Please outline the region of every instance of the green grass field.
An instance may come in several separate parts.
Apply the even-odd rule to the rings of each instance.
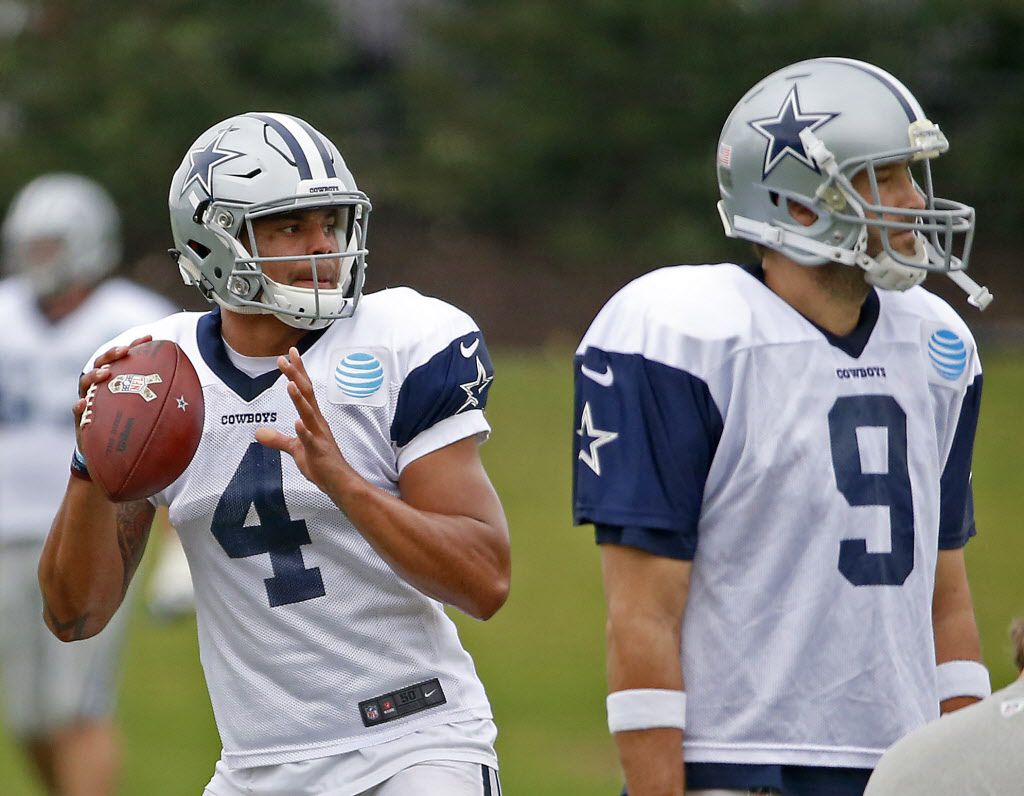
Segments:
[[[471,650],[492,699],[500,731],[499,743],[504,791],[509,796],[612,796],[620,785],[615,752],[604,726],[603,612],[597,553],[588,530],[571,528],[569,504],[570,382],[567,353],[497,353],[498,377],[488,412],[496,431],[484,450],[488,468],[505,504],[512,530],[514,571],[512,595],[506,607],[488,624],[458,618],[466,646]],[[126,766],[121,793],[127,796],[198,796],[211,773],[220,749],[197,656],[194,622],[154,625],[137,604],[127,652],[119,714],[124,733]],[[975,461],[976,504],[980,535],[967,549],[978,617],[994,685],[1000,688],[1014,677],[1005,630],[1012,615],[1024,613],[1024,595],[1019,574],[1024,548],[1016,527],[1024,505],[1024,426],[1019,417],[1019,396],[1024,394],[1024,358],[993,354],[987,356],[986,391]],[[8,739],[0,734],[0,792],[5,796],[36,796],[25,768]]]

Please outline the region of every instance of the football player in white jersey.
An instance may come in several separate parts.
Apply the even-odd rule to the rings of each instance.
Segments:
[[[792,65],[765,78],[740,100],[724,125],[716,156],[725,234],[755,243],[762,262],[752,267],[722,264],[665,268],[635,280],[608,301],[584,337],[576,356],[574,515],[577,523],[594,523],[601,550],[608,615],[608,714],[632,796],[702,793],[860,794],[880,753],[913,727],[988,693],[962,549],[974,531],[969,476],[982,372],[971,332],[951,307],[918,285],[930,270],[948,274],[982,308],[992,297],[964,274],[974,226],[974,209],[933,195],[930,162],[948,149],[947,140],[905,87],[882,69],[850,59],[820,58]]]
[[[0,658],[5,725],[22,744],[50,794],[114,794],[119,766],[119,747],[112,717],[116,677],[127,611],[119,611],[105,631],[82,645],[67,646],[54,639],[42,621],[43,606],[35,573],[52,516],[60,502],[67,477],[67,451],[74,441],[73,415],[68,411],[68,397],[75,395],[82,363],[98,345],[126,326],[154,320],[174,312],[164,299],[121,279],[104,280],[120,260],[119,216],[107,192],[90,179],[70,173],[40,175],[14,197],[3,224],[2,266],[7,276],[0,284],[0,488]]]
[[[486,345],[472,318],[449,305],[403,287],[362,295],[369,205],[333,143],[301,119],[278,113],[246,113],[216,124],[197,139],[172,179],[169,200],[177,263],[184,278],[217,306],[209,314],[185,313],[129,330],[103,347],[81,380],[81,393],[108,376],[101,367],[123,355],[131,343],[151,337],[176,341],[193,361],[203,387],[206,426],[195,458],[179,480],[148,500],[112,505],[88,479],[88,462],[77,461],[39,569],[51,628],[64,639],[96,633],[113,613],[141,555],[156,505],[166,505],[184,546],[194,581],[200,652],[224,751],[205,792],[211,796],[288,793],[464,796],[499,793],[492,713],[482,685],[442,605],[449,604],[481,620],[493,616],[508,596],[510,547],[504,513],[477,451],[490,429],[483,413],[493,375]]]

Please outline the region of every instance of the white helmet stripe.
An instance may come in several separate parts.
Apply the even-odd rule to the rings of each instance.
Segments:
[[[336,171],[333,159],[325,144],[323,136],[318,133],[307,123],[300,119],[293,117],[294,121],[307,131],[314,143],[320,155],[328,177],[336,178],[338,175]]]
[[[874,65],[848,58],[823,58],[819,60],[848,65],[875,77],[888,88],[894,94],[906,113],[910,122],[921,120],[926,118],[923,110],[916,98],[907,88],[890,74]]]
[[[331,164],[305,127],[299,124],[293,117],[278,113],[260,113],[253,115],[268,123],[282,136],[291,151],[303,179],[325,179],[330,176],[328,169]]]

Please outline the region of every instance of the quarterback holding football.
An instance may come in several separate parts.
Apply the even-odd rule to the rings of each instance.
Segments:
[[[81,380],[81,393],[109,378],[109,367],[139,341],[168,340],[178,344],[196,368],[206,409],[202,437],[193,461],[173,484],[146,499],[113,504],[86,478],[72,478],[43,556],[41,577],[51,629],[65,639],[97,633],[117,607],[141,555],[156,506],[167,506],[185,550],[194,580],[200,650],[224,751],[205,794],[329,793],[338,796],[480,796],[498,793],[495,729],[486,693],[443,605],[486,620],[505,602],[509,586],[510,552],[506,518],[477,450],[490,431],[484,412],[494,371],[483,338],[473,319],[451,306],[403,287],[363,295],[370,202],[355,183],[336,145],[302,119],[278,113],[245,113],[212,126],[188,150],[170,185],[169,203],[176,261],[184,279],[216,306],[209,313],[184,313],[128,330],[101,348]]]

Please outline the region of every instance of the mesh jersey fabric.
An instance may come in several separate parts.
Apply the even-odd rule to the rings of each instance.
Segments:
[[[680,653],[687,692],[686,760],[692,762],[870,768],[893,741],[937,715],[931,600],[938,549],[962,546],[973,530],[968,477],[982,372],[973,338],[963,321],[942,301],[918,287],[904,293],[872,292],[875,309],[857,340],[832,340],[745,270],[733,264],[665,268],[637,279],[617,294],[599,314],[577,350],[574,491],[574,519],[603,526],[603,539],[693,561]]]
[[[286,380],[272,373],[254,379],[233,367],[224,350],[217,311],[204,315],[185,313],[121,335],[123,341],[144,332],[179,343],[195,365],[203,387],[206,414],[202,442],[189,469],[153,501],[167,505],[186,552],[194,580],[201,657],[223,746],[223,760],[232,767],[264,766],[331,755],[389,741],[429,725],[492,717],[484,689],[443,608],[395,574],[326,495],[301,475],[291,457],[257,444],[252,434],[262,425],[293,435],[297,413],[285,390]],[[321,408],[347,461],[373,485],[397,496],[400,471],[412,460],[460,439],[489,433],[483,411],[493,370],[483,340],[471,317],[442,302],[401,287],[364,296],[357,315],[307,336],[299,347]],[[359,702],[436,678],[442,687],[447,703],[369,728],[363,725]],[[407,397],[409,383],[418,387],[413,401]]]

